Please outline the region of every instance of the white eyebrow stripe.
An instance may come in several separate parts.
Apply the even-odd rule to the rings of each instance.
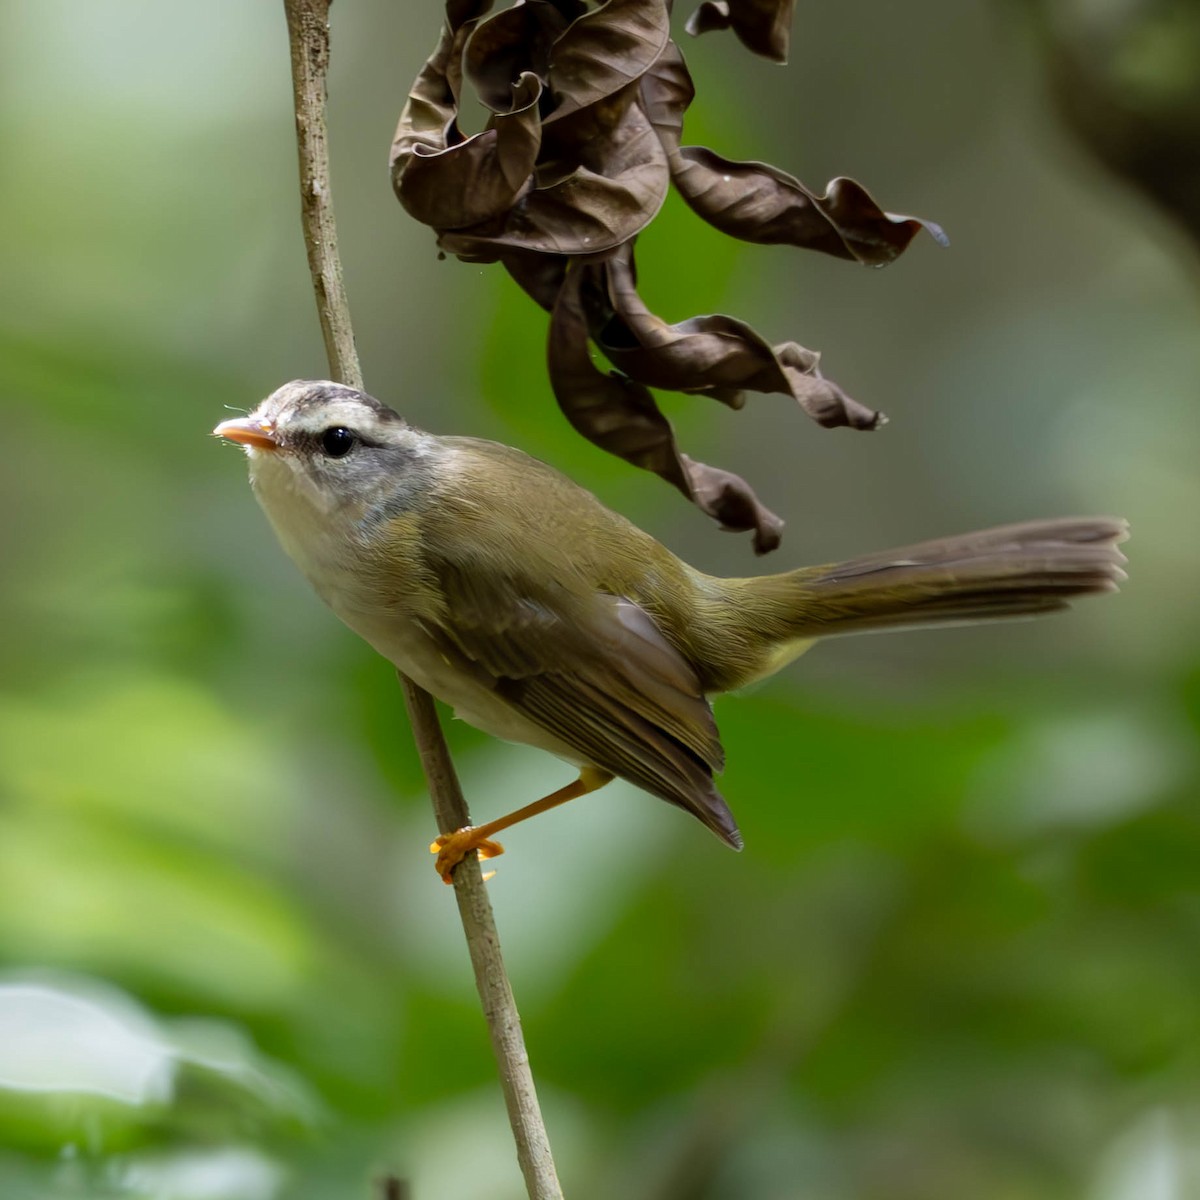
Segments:
[[[367,433],[374,433],[378,423],[373,413],[362,404],[351,400],[339,401],[335,400],[324,403],[317,408],[306,410],[294,419],[294,428],[303,432],[319,433],[332,426],[341,425]]]

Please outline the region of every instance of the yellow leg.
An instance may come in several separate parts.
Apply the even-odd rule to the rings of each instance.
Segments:
[[[454,869],[471,851],[476,851],[481,859],[491,858],[503,853],[503,847],[491,839],[492,835],[561,804],[601,788],[613,779],[613,774],[595,767],[583,767],[577,780],[538,800],[500,818],[479,826],[467,826],[452,833],[439,836],[430,844],[430,852],[437,855],[436,868],[445,883],[451,883]]]

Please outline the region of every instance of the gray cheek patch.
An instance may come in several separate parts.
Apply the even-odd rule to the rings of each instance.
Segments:
[[[371,531],[390,520],[425,506],[434,483],[434,469],[428,455],[418,448],[380,447],[361,451],[358,463],[352,464],[354,469],[362,472],[364,489],[374,491],[375,497],[368,505],[362,518],[362,529]]]

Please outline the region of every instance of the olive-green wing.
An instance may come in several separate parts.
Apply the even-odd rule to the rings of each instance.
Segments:
[[[485,572],[478,563],[429,553],[424,564],[437,581],[444,602],[435,622],[425,621],[447,657],[455,658],[528,719],[547,730],[589,762],[693,813],[727,843],[740,849],[741,841],[732,815],[712,781],[725,759],[713,716],[693,668],[665,638],[648,613],[629,599],[533,577],[509,559],[501,572],[493,559]]]

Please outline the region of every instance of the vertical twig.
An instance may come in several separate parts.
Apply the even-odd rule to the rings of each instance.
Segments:
[[[313,286],[331,373],[336,380],[361,389],[363,384],[344,286],[331,193],[325,110],[330,49],[328,19],[330,0],[284,0],[289,34],[300,173],[302,222]],[[497,930],[477,858],[469,857],[454,873],[454,887],[477,985],[497,1061],[520,1164],[530,1200],[561,1200],[562,1195],[538,1102],[517,1011],[501,953]],[[470,823],[468,812],[431,698],[400,674],[405,701],[440,832],[447,833]]]

